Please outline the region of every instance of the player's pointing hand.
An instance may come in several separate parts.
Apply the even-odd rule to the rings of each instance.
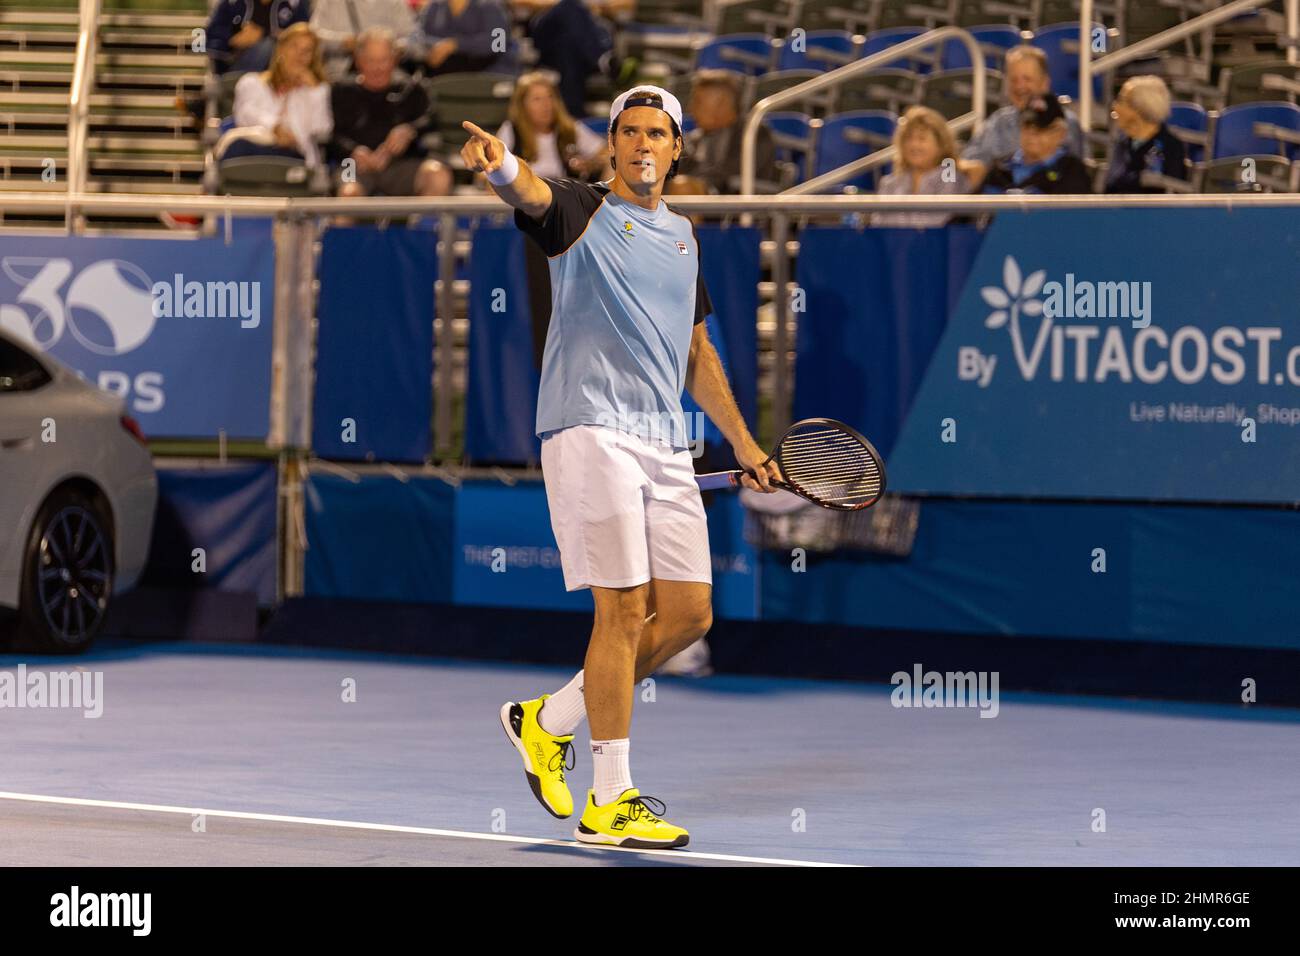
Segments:
[[[483,130],[472,122],[464,121],[462,127],[472,135],[462,148],[461,155],[467,169],[475,172],[490,173],[499,168],[504,158],[506,150],[501,140]]]

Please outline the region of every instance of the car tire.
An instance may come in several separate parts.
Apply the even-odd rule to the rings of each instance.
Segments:
[[[114,574],[114,546],[110,521],[101,504],[77,489],[58,489],[43,504],[30,531],[23,555],[23,577],[20,595],[19,641],[38,651],[55,654],[77,654],[87,649],[101,630],[112,599]]]

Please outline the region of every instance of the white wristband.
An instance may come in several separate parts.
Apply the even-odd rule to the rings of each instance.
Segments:
[[[507,149],[499,167],[495,170],[486,174],[487,180],[494,185],[508,185],[517,178],[519,171],[518,159]]]

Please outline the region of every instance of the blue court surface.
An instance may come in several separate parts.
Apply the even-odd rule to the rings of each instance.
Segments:
[[[697,680],[662,678],[638,692],[632,731],[632,771],[637,787],[668,802],[668,817],[692,831],[689,849],[648,853],[583,847],[571,840],[576,818],[556,821],[535,802],[497,719],[500,703],[556,690],[571,674],[562,669],[239,645],[105,643],[83,658],[21,658],[29,669],[103,672],[103,716],[88,719],[77,709],[0,708],[2,862],[13,865],[467,865],[694,865],[817,863],[871,865],[1279,865],[1300,863],[1300,712],[1003,693],[995,719],[964,708],[907,709],[891,706],[890,686],[719,676]],[[580,802],[592,775],[583,725],[570,781]],[[348,681],[355,681],[355,703],[341,700]],[[14,672],[21,659],[7,655],[0,670]]]

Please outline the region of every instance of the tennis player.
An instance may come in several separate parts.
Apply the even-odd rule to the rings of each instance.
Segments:
[[[703,320],[712,308],[701,274],[699,246],[692,223],[660,198],[682,152],[682,109],[675,96],[655,86],[637,86],[613,101],[608,132],[613,179],[596,185],[538,177],[498,139],[471,123],[462,124],[472,136],[461,151],[467,168],[485,173],[496,194],[515,208],[515,223],[548,255],[553,307],[543,357],[536,424],[550,514],[567,590],[592,589],[596,617],[583,668],[558,692],[501,707],[503,729],[522,757],[529,786],[551,815],[567,819],[575,807],[564,774],[573,768],[572,736],[585,715],[589,721],[595,778],[574,836],[585,843],[641,848],[682,847],[689,832],[663,819],[667,807],[634,787],[628,759],[634,686],[665,661],[703,636],[711,625],[711,566],[705,514],[694,474],[680,398],[684,386],[731,444],[748,488],[770,492],[779,473],[746,428]]]

